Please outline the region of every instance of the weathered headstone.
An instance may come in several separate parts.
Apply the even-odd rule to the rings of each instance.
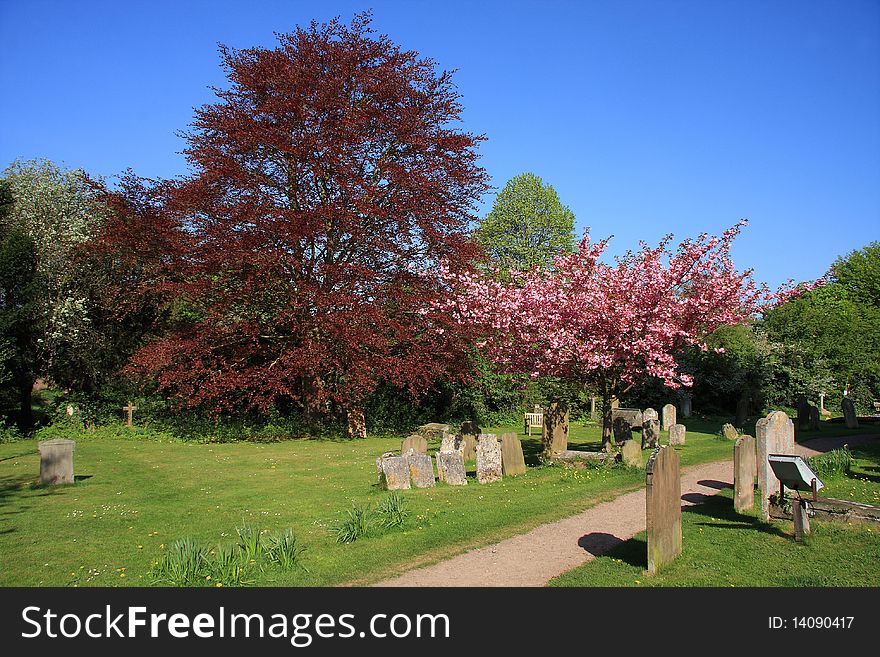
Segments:
[[[475,422],[467,421],[461,424],[460,432],[463,442],[463,455],[465,462],[470,461],[475,459],[476,455],[476,441],[481,432],[480,428]]]
[[[444,432],[442,436],[441,443],[439,451],[461,451],[463,448],[463,442],[461,436]]]
[[[40,474],[39,481],[40,485],[74,484],[75,480],[74,475],[74,457],[75,441],[59,438],[39,442],[38,449],[40,456]]]
[[[812,405],[809,405],[809,421],[808,425],[810,430],[820,430],[820,412],[818,408]]]
[[[450,485],[467,485],[466,475],[462,451],[458,450],[452,451],[441,451],[436,454],[436,458],[438,474],[440,480]]]
[[[389,490],[410,489],[410,474],[407,456],[384,455],[377,460],[377,468],[379,472],[379,481],[380,487]]]
[[[787,414],[781,411],[773,411],[756,423],[756,445],[758,484],[761,496],[761,518],[765,521],[769,520],[769,496],[780,491],[780,483],[769,464],[768,455],[773,454],[794,454],[794,424]]]
[[[365,439],[367,435],[365,419],[365,415],[363,409],[349,409],[347,412],[347,433],[349,438],[356,439]]]
[[[506,433],[502,435],[501,442],[502,471],[504,476],[514,476],[523,474],[527,471],[521,442],[515,433]]]
[[[736,427],[743,427],[748,417],[749,401],[747,397],[743,395],[740,398],[737,403],[735,421],[734,423]]]
[[[854,405],[849,397],[844,397],[841,403],[841,407],[843,412],[845,421],[847,428],[852,429],[860,427],[858,421]]]
[[[403,440],[400,451],[401,455],[406,455],[409,450],[412,449],[418,453],[427,454],[427,439],[421,435],[417,434],[412,434]]]
[[[659,421],[656,419],[643,419],[642,430],[642,449],[651,448],[655,448],[659,446],[660,428]]]
[[[738,438],[734,446],[734,507],[737,512],[750,511],[754,505],[754,488],[756,468],[756,455],[755,438],[749,435],[744,435]]]
[[[621,449],[621,457],[623,462],[628,466],[641,468],[643,465],[642,449],[638,441],[631,439],[622,444]]]
[[[724,438],[734,441],[739,437],[739,433],[733,425],[729,423],[725,423],[722,427],[721,432]]]
[[[410,449],[405,455],[408,464],[411,481],[414,487],[421,488],[434,487],[435,483],[435,479],[433,467],[433,462],[430,456],[425,453],[420,453]]]
[[[662,409],[662,429],[667,432],[671,426],[677,423],[676,408],[673,404],[666,404]]]
[[[642,417],[643,423],[648,420],[658,420],[659,418],[657,411],[654,409],[649,407],[642,411]]]
[[[809,427],[809,406],[805,395],[798,395],[796,400],[797,422],[797,430],[807,430]]]
[[[544,457],[551,458],[567,450],[568,446],[569,422],[569,410],[561,404],[552,403],[544,414],[544,426],[542,432],[542,441]]]
[[[415,432],[430,440],[441,439],[444,433],[449,431],[449,424],[433,423],[429,423],[419,427]]]
[[[461,424],[460,431],[461,435],[471,435],[476,436],[481,433],[481,429],[478,424],[474,421],[466,421]]]
[[[503,473],[501,448],[496,434],[480,434],[477,441],[476,455],[477,475],[478,482],[482,484],[501,480]]]
[[[684,445],[686,442],[686,427],[682,424],[674,424],[669,427],[669,445]]]
[[[620,444],[632,439],[632,426],[626,417],[621,416],[613,417],[612,424],[613,432],[615,443]]]
[[[648,573],[654,575],[661,566],[672,562],[682,551],[681,491],[679,457],[675,450],[667,447],[659,447],[651,454],[646,469],[646,512]]]
[[[680,404],[682,415],[685,419],[691,417],[692,411],[692,396],[689,394],[684,394],[681,399]]]
[[[643,418],[641,410],[637,408],[622,408],[618,407],[611,410],[612,427],[617,418],[622,418],[629,424],[631,428],[640,428],[643,420]]]

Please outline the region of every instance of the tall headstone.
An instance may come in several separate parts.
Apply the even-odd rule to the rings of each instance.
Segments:
[[[807,430],[809,427],[809,406],[805,395],[798,395],[796,400],[797,420],[797,430]]]
[[[410,449],[405,455],[407,462],[412,485],[417,488],[426,488],[435,486],[435,479],[433,467],[433,461],[430,456],[425,453],[420,453]]]
[[[477,481],[482,484],[501,480],[503,475],[502,464],[501,446],[498,441],[496,434],[480,434],[477,441],[476,455],[477,473]]]
[[[501,442],[502,471],[504,476],[514,476],[526,473],[526,467],[521,442],[515,433],[506,433],[502,435]]]
[[[436,454],[438,477],[440,480],[450,485],[467,485],[467,482],[462,451],[458,450],[452,451],[441,451]]]
[[[681,489],[679,457],[675,450],[668,447],[659,447],[651,454],[646,469],[646,512],[648,573],[654,575],[661,566],[672,562],[682,551]]]
[[[40,456],[40,474],[39,481],[40,485],[74,484],[75,480],[74,475],[74,457],[75,441],[59,438],[39,442],[38,449]]]
[[[659,421],[656,419],[644,419],[642,425],[642,449],[650,448],[652,449],[659,446],[660,428]]]
[[[669,427],[669,438],[668,445],[684,445],[686,442],[686,427],[682,424],[674,424]]]
[[[467,421],[462,423],[460,431],[463,441],[463,457],[466,462],[474,460],[476,456],[476,444],[477,436],[481,434],[481,429],[474,421]]]
[[[735,426],[740,428],[744,426],[748,416],[749,404],[748,398],[744,395],[738,400],[736,408]]]
[[[401,455],[406,455],[409,450],[413,449],[415,452],[425,454],[427,453],[427,439],[419,434],[412,434],[403,440],[400,451]]]
[[[405,456],[384,455],[377,460],[377,468],[379,472],[379,481],[380,487],[389,490],[410,489],[410,473],[408,461]]]
[[[662,429],[667,432],[671,426],[677,423],[676,408],[672,403],[665,405],[662,409]]]
[[[859,427],[858,421],[854,405],[850,398],[845,396],[841,402],[841,406],[847,428],[853,429]]]
[[[810,430],[820,430],[820,412],[818,408],[810,404],[809,407],[809,421],[808,426]]]
[[[692,395],[688,394],[684,394],[681,399],[680,403],[682,415],[685,419],[691,417],[692,411]]]
[[[563,404],[553,403],[544,413],[544,426],[542,432],[542,441],[544,456],[548,458],[552,458],[568,450],[569,418],[569,411]]]
[[[755,438],[749,435],[743,435],[737,439],[734,448],[734,508],[738,512],[750,511],[754,505],[754,488],[756,468],[756,453]]]
[[[761,518],[765,521],[769,520],[769,495],[779,492],[780,483],[773,472],[768,460],[769,454],[794,454],[794,424],[787,414],[781,411],[773,411],[756,423],[756,445],[758,480],[758,485],[761,496]]]
[[[657,411],[651,407],[645,409],[642,413],[642,417],[643,423],[648,420],[658,420],[659,418]]]
[[[638,441],[632,439],[625,442],[621,445],[621,459],[626,465],[639,468],[643,467],[643,459],[641,446]]]

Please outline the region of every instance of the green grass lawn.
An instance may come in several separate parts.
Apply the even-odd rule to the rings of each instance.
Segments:
[[[237,527],[250,524],[269,531],[291,527],[306,549],[302,556],[303,567],[254,573],[254,584],[293,586],[364,584],[526,531],[644,485],[644,471],[621,466],[579,469],[539,464],[540,436],[524,437],[521,427],[487,427],[483,431],[517,431],[523,441],[529,473],[489,485],[476,484],[472,465],[468,486],[401,491],[409,514],[402,528],[379,530],[350,544],[337,543],[331,528],[345,518],[353,503],[374,508],[389,494],[376,487],[375,458],[383,452],[400,448],[400,437],[373,437],[363,440],[293,440],[281,442],[190,443],[158,439],[147,432],[115,426],[67,436],[76,438],[76,485],[45,489],[34,486],[40,468],[35,440],[0,444],[0,586],[151,585],[150,569],[172,542],[189,536],[206,545],[233,542]],[[689,419],[687,445],[679,448],[683,465],[732,458],[732,444],[717,437],[720,421]],[[601,432],[598,426],[572,422],[570,448],[598,450]]]

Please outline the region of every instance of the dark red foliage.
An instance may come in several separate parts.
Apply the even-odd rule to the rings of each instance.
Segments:
[[[464,372],[463,334],[443,317],[424,312],[442,292],[439,280],[419,273],[445,259],[454,267],[475,257],[476,248],[466,237],[477,201],[487,188],[486,174],[477,164],[477,137],[454,128],[461,110],[449,72],[436,73],[434,63],[407,52],[369,30],[369,15],[360,15],[348,27],[334,21],[280,36],[277,49],[220,50],[230,86],[216,92],[219,101],[198,109],[185,153],[193,174],[162,187],[163,212],[143,214],[147,232],[155,220],[159,228],[157,239],[142,238],[147,246],[174,238],[165,248],[174,261],[175,276],[165,277],[157,261],[155,286],[172,286],[185,311],[178,329],[136,352],[128,371],[158,376],[159,386],[185,404],[221,411],[244,407],[265,410],[281,397],[319,404],[331,400],[351,410],[383,380],[419,393],[440,375]]]

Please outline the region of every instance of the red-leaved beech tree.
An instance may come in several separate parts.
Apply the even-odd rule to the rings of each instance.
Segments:
[[[701,338],[723,324],[741,323],[784,293],[771,294],[753,282],[750,271],[737,272],[730,256],[730,246],[746,221],[742,221],[719,237],[707,235],[681,242],[675,251],[670,250],[671,235],[654,248],[642,243],[639,250],[615,259],[614,265],[599,262],[608,240],[592,243],[588,231],[574,254],[558,257],[552,270],[528,273],[512,272],[510,283],[502,283],[473,271],[466,273],[444,270],[445,277],[454,293],[437,304],[437,310],[448,313],[463,325],[478,326],[485,339],[485,354],[508,371],[527,373],[533,376],[550,375],[598,390],[604,402],[603,448],[612,446],[611,400],[626,393],[632,386],[648,377],[657,377],[671,388],[692,385],[689,376],[679,373],[675,355],[687,344],[707,349]]]
[[[440,277],[420,274],[445,260],[453,269],[474,260],[478,250],[467,238],[478,200],[487,189],[487,176],[477,163],[478,138],[455,127],[462,109],[449,72],[436,72],[434,62],[405,51],[370,29],[370,14],[361,14],[346,26],[336,20],[278,36],[278,48],[220,49],[229,87],[216,92],[218,100],[197,110],[185,152],[192,174],[163,185],[163,222],[170,218],[180,229],[162,233],[180,238],[170,251],[179,278],[160,284],[173,285],[179,306],[177,330],[139,349],[127,370],[157,377],[159,388],[186,405],[220,412],[244,408],[265,410],[281,398],[301,402],[306,410],[326,409],[331,402],[348,413],[352,433],[363,435],[362,401],[382,380],[417,394],[441,377],[466,373],[465,338],[448,316],[429,310],[444,290]]]

